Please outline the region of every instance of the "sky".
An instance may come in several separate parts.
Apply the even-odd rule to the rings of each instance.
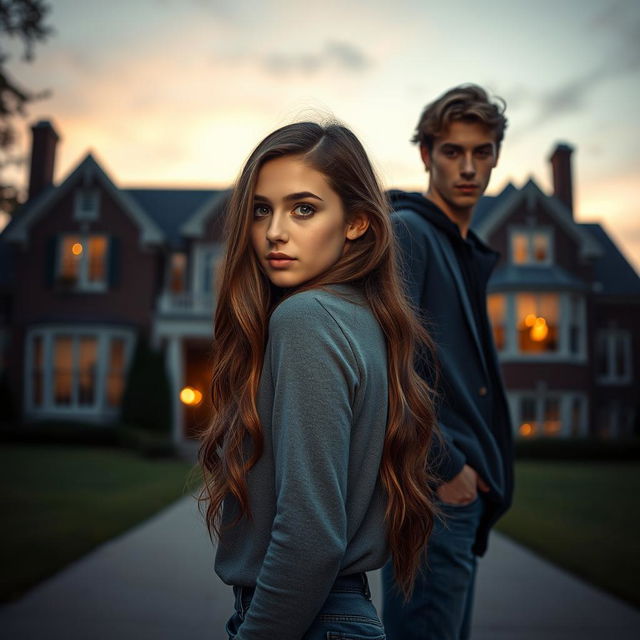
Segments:
[[[640,267],[640,117],[640,4],[635,0],[526,0],[459,0],[455,4],[425,0],[324,0],[320,3],[291,0],[109,0],[54,0],[48,21],[55,33],[36,49],[33,63],[22,62],[18,43],[10,48],[9,72],[31,90],[49,89],[51,96],[29,106],[27,118],[19,122],[20,148],[27,156],[30,143],[29,125],[40,119],[51,119],[60,135],[54,178],[62,180],[90,150],[119,187],[227,188],[258,141],[277,127],[299,119],[337,118],[355,130],[371,156],[385,186],[424,190],[427,180],[416,149],[409,141],[422,108],[450,87],[473,81],[506,100],[509,123],[499,162],[487,193],[498,194],[510,180],[520,188],[531,176],[545,192],[551,192],[549,156],[558,141],[573,145],[574,200],[577,221],[600,221],[638,271]],[[24,186],[27,169],[10,169],[7,176]]]

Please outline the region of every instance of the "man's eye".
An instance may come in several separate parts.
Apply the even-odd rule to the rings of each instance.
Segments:
[[[315,209],[312,205],[306,204],[299,204],[292,210],[296,215],[300,217],[309,217],[315,213]]]
[[[254,217],[257,218],[262,218],[266,216],[270,213],[269,207],[263,204],[258,204],[254,206]]]
[[[442,152],[446,157],[450,157],[451,158],[456,156],[457,152],[455,149],[446,148],[442,150]]]
[[[492,155],[492,151],[489,149],[481,149],[476,152],[477,157],[486,158]]]

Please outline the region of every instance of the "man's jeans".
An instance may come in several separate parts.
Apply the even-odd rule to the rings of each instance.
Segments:
[[[445,522],[436,521],[427,549],[427,562],[417,577],[413,594],[409,602],[404,602],[404,596],[395,585],[393,578],[393,568],[389,562],[383,569],[383,620],[388,640],[467,640],[470,635],[470,630],[476,568],[476,556],[471,552],[484,507],[484,499],[480,496],[469,505],[457,506],[440,503]]]

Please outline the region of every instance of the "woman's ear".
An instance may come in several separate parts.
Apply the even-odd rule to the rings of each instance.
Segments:
[[[363,235],[369,227],[370,222],[369,220],[369,216],[363,213],[356,213],[351,218],[347,225],[345,236],[349,240],[355,240]]]

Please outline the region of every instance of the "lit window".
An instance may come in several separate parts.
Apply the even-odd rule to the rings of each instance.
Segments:
[[[522,397],[520,401],[520,421],[519,432],[522,437],[529,437],[535,435],[538,430],[537,423],[536,398],[531,397]]]
[[[512,235],[512,250],[513,262],[516,264],[523,264],[528,262],[529,254],[529,238],[526,233],[514,232]]]
[[[558,350],[559,294],[541,294],[523,293],[516,296],[517,327],[519,350],[524,353],[537,353],[554,352]]]
[[[105,290],[107,279],[107,258],[108,240],[106,236],[98,235],[85,236],[75,235],[66,235],[61,238],[57,275],[57,284],[62,287],[75,290]]]
[[[79,340],[79,347],[77,373],[78,404],[81,406],[92,406],[95,402],[96,388],[97,348],[97,341],[95,337],[81,337]]]
[[[123,339],[119,338],[113,338],[110,343],[109,365],[107,375],[107,388],[106,390],[107,402],[110,407],[119,407],[124,389],[125,375],[125,343]]]
[[[491,323],[493,329],[494,339],[496,347],[499,351],[505,348],[506,313],[506,296],[503,294],[492,294],[488,296],[488,313]]]
[[[132,338],[124,332],[94,332],[84,330],[76,334],[61,334],[55,329],[39,329],[31,339],[31,355],[28,374],[31,385],[28,404],[31,411],[70,413],[82,413],[116,409],[120,406],[126,377],[127,366]]]
[[[169,288],[172,293],[180,293],[186,291],[186,279],[187,259],[186,254],[182,253],[171,253]]]
[[[73,342],[71,337],[65,336],[57,336],[54,342],[54,377],[53,381],[54,385],[54,404],[58,406],[67,406],[72,404],[73,396]]]
[[[544,265],[552,263],[551,250],[551,230],[527,230],[513,230],[511,233],[511,249],[512,263],[520,265]]]
[[[544,404],[543,434],[546,436],[555,436],[559,434],[561,430],[560,407],[560,400],[557,398],[546,398]]]

